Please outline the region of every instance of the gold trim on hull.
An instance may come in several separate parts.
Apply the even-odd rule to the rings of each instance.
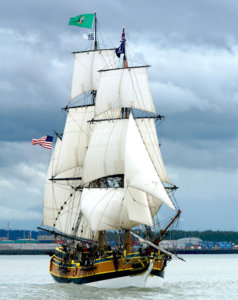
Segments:
[[[66,262],[64,258],[58,256],[57,254],[64,254],[65,252],[58,248],[55,255],[51,258],[50,267],[50,272],[53,277],[56,281],[63,282],[73,282],[78,284],[82,284],[91,283],[96,281],[100,281],[108,279],[113,279],[126,276],[140,276],[144,274],[148,269],[152,261],[153,263],[153,267],[151,273],[156,276],[163,277],[163,271],[169,258],[159,252],[158,252],[153,256],[140,256],[139,253],[131,253],[128,255],[125,253],[119,257],[111,255],[105,257],[101,257],[97,259],[90,265],[81,265],[81,263],[71,259]]]

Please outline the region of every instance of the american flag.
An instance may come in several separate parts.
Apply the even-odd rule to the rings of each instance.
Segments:
[[[38,139],[32,139],[32,145],[36,145],[38,144],[45,148],[50,149],[52,148],[52,144],[53,138],[54,137],[46,135]]]
[[[121,36],[122,41],[126,41],[125,34],[125,29],[123,27],[122,38]]]

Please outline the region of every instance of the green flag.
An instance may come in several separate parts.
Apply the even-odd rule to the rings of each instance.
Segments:
[[[73,25],[81,27],[92,28],[92,26],[94,18],[95,15],[93,14],[82,14],[84,15],[75,16],[77,17],[70,18],[69,25]]]

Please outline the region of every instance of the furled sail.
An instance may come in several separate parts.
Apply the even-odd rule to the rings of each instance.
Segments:
[[[157,172],[162,182],[165,182],[171,184],[166,171],[161,154],[156,130],[155,125],[155,120],[151,118],[146,119],[140,118],[142,119],[136,119],[136,123],[139,130],[144,143],[152,161]]]
[[[98,85],[96,101],[96,117],[104,112],[118,108],[126,107],[134,108],[150,112],[155,113],[155,110],[150,90],[147,71],[147,67],[129,67],[131,68],[109,70],[105,70],[100,72],[100,80]]]
[[[88,121],[92,119],[94,115],[95,106],[86,106],[84,107],[70,108],[68,113],[66,122],[62,141],[59,153],[59,156],[54,176],[63,177],[62,173],[67,171],[67,177],[74,177],[82,176],[82,167],[89,140],[90,126]]]
[[[77,97],[86,92],[93,90],[97,90],[99,75],[98,70],[111,68],[115,68],[115,49],[102,49],[100,50],[94,50],[75,53],[75,60],[73,73],[71,93],[71,100]]]

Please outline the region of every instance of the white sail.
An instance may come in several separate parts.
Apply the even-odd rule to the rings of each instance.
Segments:
[[[71,100],[88,91],[97,90],[99,75],[98,70],[111,68],[115,68],[115,49],[106,49],[105,50],[87,51],[83,52],[75,53],[75,60],[73,73],[71,93]]]
[[[62,173],[67,172],[67,177],[78,177],[82,176],[82,167],[89,140],[90,125],[88,121],[92,119],[94,115],[95,106],[84,106],[86,107],[71,108],[68,113],[61,145],[59,155],[55,176],[63,177]]]
[[[80,213],[80,205],[81,191],[71,192],[71,197],[69,197],[61,207],[58,213],[58,215],[55,222],[55,226],[54,227],[58,230],[67,234],[72,234],[75,224]]]
[[[125,201],[128,213],[129,218],[132,222],[133,221],[137,222],[137,224],[145,224],[151,226],[153,225],[151,211],[148,200],[147,199],[147,194],[144,192],[140,190],[130,187],[129,186],[126,190],[126,194]]]
[[[129,107],[138,109],[150,112],[155,113],[155,110],[152,98],[148,80],[147,67],[141,67],[139,68],[132,68],[120,69],[108,70],[101,72],[100,79],[97,92],[96,101],[96,115],[99,115],[104,112],[118,108]]]
[[[150,157],[141,137],[135,122],[131,114],[129,120],[128,129],[126,141],[125,158],[125,178],[126,186],[130,186],[148,193],[157,198],[172,208],[175,209],[173,204],[164,188],[164,187],[157,173]]]
[[[90,140],[84,163],[83,178],[83,182],[87,183],[95,180],[99,178],[105,177],[110,175],[125,174],[125,187],[133,187],[138,190],[145,192],[157,198],[172,208],[174,207],[158,175],[152,160],[145,146],[135,122],[132,116],[128,119],[97,122],[93,125],[94,127]]]
[[[97,122],[93,125],[92,133],[85,158],[84,162],[83,177],[83,182],[89,182],[109,175],[124,174],[124,160],[125,138],[125,133],[127,132],[128,120],[124,119],[116,120]]]
[[[58,138],[52,155],[47,174],[45,185],[44,197],[43,208],[43,222],[42,220],[43,225],[54,227],[56,219],[61,208],[63,204],[70,196],[71,192],[71,188],[63,186],[59,183],[55,183],[54,181],[50,180],[57,164],[59,156],[59,151],[61,144],[61,140],[59,139]]]
[[[71,235],[74,233],[74,236],[88,239],[97,240],[98,234],[97,232],[93,232],[91,229],[89,224],[86,218],[81,214],[80,207],[80,200],[82,192],[81,191],[77,191],[73,193],[72,194],[72,195],[64,205],[62,209],[61,209],[54,226],[57,230],[66,234]]]
[[[43,219],[42,224],[46,226],[50,226],[63,233],[71,235],[74,227],[80,214],[80,205],[81,191],[76,191],[71,187],[77,186],[82,182],[79,180],[65,181],[51,180],[53,174],[55,174],[56,167],[58,163],[59,157],[62,141],[58,138],[52,155],[47,174],[45,186],[43,208]],[[86,218],[82,216],[78,227],[78,231],[76,232],[76,236],[91,239],[97,239],[97,233],[92,232]],[[63,175],[65,177],[71,177],[73,172],[64,172]]]
[[[43,210],[43,223],[44,225],[54,227],[58,215],[65,202],[67,202],[70,197],[72,191],[71,191],[70,187],[66,187],[58,183],[56,183],[52,181],[48,181],[45,185],[44,201]]]
[[[161,207],[163,203],[163,202],[157,198],[152,196],[153,195],[147,194],[147,197],[150,209],[151,215],[153,217],[155,216]]]
[[[84,189],[81,200],[81,211],[88,221],[92,230],[101,230],[125,228],[129,228],[141,224],[146,224],[152,226],[152,219],[147,199],[145,193],[138,190],[127,188],[129,189],[118,188],[102,189],[97,188],[93,189]]]
[[[155,110],[148,82],[147,67],[115,69],[114,50],[105,50],[87,51],[75,54],[75,60],[71,93],[71,100],[88,91],[97,90],[95,106],[85,106],[69,109],[63,135],[62,141],[58,139],[52,156],[48,171],[44,196],[44,205],[43,224],[69,235],[74,233],[76,236],[96,240],[98,236],[98,231],[123,228],[127,229],[142,224],[152,226],[154,217],[163,203],[174,209],[174,206],[161,182],[170,183],[162,158],[158,142],[154,119],[139,119],[135,120],[131,114],[129,119],[121,119],[121,108],[134,108],[155,114]],[[113,180],[103,181],[100,188],[94,181],[109,176],[115,176]],[[111,184],[117,175],[120,180],[120,185]],[[93,118],[96,122],[90,123]]]
[[[136,123],[139,130],[144,143],[152,161],[157,172],[161,180],[162,181],[171,184],[166,171],[161,154],[156,130],[155,125],[155,120],[151,118],[145,119],[141,118],[143,119],[136,119]]]

